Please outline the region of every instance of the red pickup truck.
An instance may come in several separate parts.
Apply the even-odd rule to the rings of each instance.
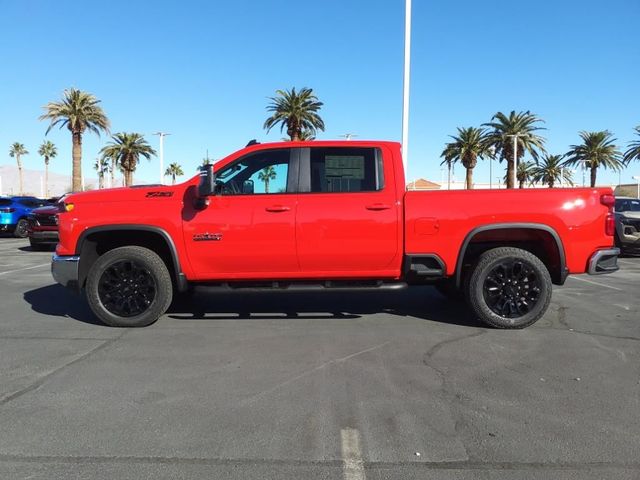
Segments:
[[[110,326],[137,327],[153,324],[168,308],[175,293],[186,292],[194,285],[228,289],[327,290],[399,289],[418,284],[432,284],[453,295],[463,294],[473,313],[485,323],[498,328],[523,328],[537,321],[549,307],[553,284],[562,285],[568,274],[616,272],[619,249],[613,248],[614,222],[612,190],[607,188],[450,191],[406,191],[400,145],[392,142],[315,141],[251,145],[201,170],[199,175],[178,186],[146,186],[95,191],[68,195],[59,214],[59,243],[52,261],[52,276],[64,286],[83,291],[94,314]]]

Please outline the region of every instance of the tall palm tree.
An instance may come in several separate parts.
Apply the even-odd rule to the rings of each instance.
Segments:
[[[315,136],[317,130],[324,131],[325,127],[324,123],[318,112],[323,105],[313,93],[312,89],[304,87],[297,93],[295,87],[289,91],[285,90],[276,90],[277,97],[270,97],[271,102],[267,107],[267,111],[273,113],[265,122],[263,127],[268,132],[275,126],[279,124],[281,133],[286,128],[291,141],[300,141],[303,130],[308,135]]]
[[[175,185],[176,179],[177,176],[181,176],[185,174],[184,173],[180,165],[174,162],[169,165],[165,172],[165,175],[170,176],[171,176],[172,180],[172,185]]]
[[[276,176],[277,176],[276,172],[272,166],[268,166],[263,169],[259,172],[258,179],[263,182],[264,182],[265,186],[265,193],[269,193],[269,184],[270,180],[275,180]]]
[[[45,113],[38,118],[42,120],[49,120],[50,124],[46,133],[50,131],[58,123],[62,129],[65,125],[72,134],[72,157],[73,161],[72,176],[72,191],[82,191],[82,137],[85,131],[93,132],[99,136],[101,132],[108,132],[110,124],[108,119],[100,105],[100,101],[92,94],[72,88],[64,91],[62,100],[58,102],[50,102],[44,106]]]
[[[111,142],[101,149],[101,154],[110,158],[116,158],[120,168],[124,175],[125,179],[125,186],[131,186],[133,179],[133,174],[137,167],[141,156],[149,160],[151,157],[156,155],[156,151],[151,147],[141,134],[137,133],[123,133],[113,134]]]
[[[104,156],[96,159],[93,168],[97,171],[98,175],[98,188],[103,190],[104,186],[104,178],[105,174],[109,172],[111,168],[110,159]]]
[[[629,148],[624,154],[623,161],[627,166],[631,161],[636,160],[640,160],[640,139],[634,140],[629,143]],[[636,135],[640,136],[640,125],[634,128]]]
[[[50,159],[57,156],[57,150],[56,146],[52,142],[47,140],[42,143],[38,150],[38,154],[44,158],[45,168],[45,197],[49,197],[48,178],[48,168]]]
[[[573,186],[573,183],[570,169],[565,168],[563,161],[565,155],[549,155],[545,154],[540,162],[532,168],[532,180],[535,182],[541,182],[548,185],[550,189],[555,187],[556,182],[562,183],[566,183]]]
[[[456,162],[456,158],[454,154],[454,150],[450,143],[445,144],[445,148],[441,154],[441,158],[445,158],[439,165],[447,165],[448,172],[447,189],[450,190],[451,188],[451,183],[452,173],[454,166]]]
[[[500,160],[506,159],[507,163],[507,188],[514,188],[513,175],[517,161],[528,152],[536,162],[540,153],[544,153],[544,137],[540,136],[535,132],[545,129],[537,125],[544,121],[530,111],[520,112],[511,111],[509,115],[499,112],[494,115],[489,123],[482,124],[492,129],[486,136],[487,145],[494,147],[496,154],[500,155]],[[517,145],[517,160],[514,153],[514,137]]]
[[[22,196],[23,193],[23,171],[21,157],[22,155],[26,155],[29,153],[26,149],[24,145],[18,142],[16,142],[11,145],[9,152],[9,155],[16,158],[18,168],[19,176],[19,191]]]
[[[491,157],[491,149],[485,138],[486,130],[479,128],[470,127],[466,128],[458,128],[458,134],[450,137],[454,140],[447,144],[441,155],[447,163],[453,163],[460,161],[466,169],[466,178],[465,185],[467,189],[473,189],[473,169],[476,167],[478,158],[482,159]]]
[[[616,140],[610,131],[603,131],[589,132],[583,131],[579,133],[583,143],[577,145],[571,145],[570,151],[566,154],[567,158],[565,165],[575,165],[582,162],[583,168],[590,168],[591,177],[590,186],[595,188],[597,175],[597,171],[600,167],[617,171],[625,167],[622,159],[622,155],[615,144]]]

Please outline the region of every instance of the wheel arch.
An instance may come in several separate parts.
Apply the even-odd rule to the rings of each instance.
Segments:
[[[76,253],[80,255],[80,263],[78,273],[78,285],[82,288],[85,282],[90,268],[98,257],[106,252],[122,246],[139,246],[148,248],[158,254],[165,263],[174,282],[175,288],[179,291],[185,291],[187,287],[187,280],[181,269],[179,257],[172,237],[163,228],[151,225],[121,224],[117,225],[100,226],[88,228],[79,237],[76,246]]]
[[[540,257],[547,268],[555,284],[562,285],[566,279],[568,272],[566,265],[566,255],[562,241],[556,230],[548,225],[536,223],[499,223],[478,226],[470,231],[465,237],[457,257],[455,276],[456,286],[461,286],[464,266],[475,259],[480,253],[498,246],[514,246],[522,248]],[[537,243],[540,239],[544,240],[542,244]],[[535,248],[530,248],[533,243]]]

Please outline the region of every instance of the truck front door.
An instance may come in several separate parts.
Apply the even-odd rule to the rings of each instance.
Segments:
[[[296,253],[295,236],[295,220],[297,204],[297,197],[292,165],[297,163],[298,149],[281,148],[251,153],[236,160],[216,171],[217,194],[209,198],[209,205],[199,211],[185,204],[183,224],[188,255],[197,279],[239,279],[292,277],[298,274],[299,270]]]

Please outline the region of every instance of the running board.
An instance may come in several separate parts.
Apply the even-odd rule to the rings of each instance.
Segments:
[[[215,283],[207,282],[206,283],[194,282],[193,286],[200,290],[257,292],[272,291],[295,292],[330,291],[362,292],[373,291],[395,291],[404,289],[408,286],[406,282],[394,281],[381,281],[377,280],[369,281],[354,281],[333,280],[320,282],[306,281],[284,281],[246,282],[242,281],[234,282],[219,282]]]

